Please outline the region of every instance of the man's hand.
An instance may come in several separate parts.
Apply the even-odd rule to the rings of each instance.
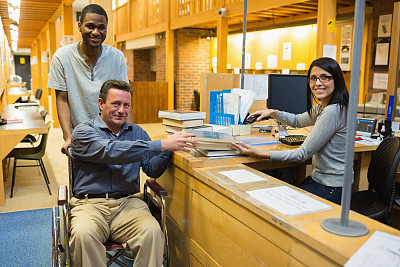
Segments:
[[[261,151],[254,147],[249,145],[242,142],[238,143],[233,143],[229,146],[232,148],[240,152],[241,154],[253,156],[255,157],[268,158],[270,157],[270,153],[267,151]]]
[[[71,145],[71,138],[66,138],[64,143],[61,149],[61,152],[64,154],[69,155],[69,151],[68,149]]]
[[[195,144],[199,142],[196,140],[188,139],[188,138],[196,136],[194,133],[187,133],[183,134],[179,132],[174,134],[170,136],[166,139],[161,140],[161,150],[164,151],[178,151],[191,152],[186,148],[194,148],[196,147],[192,144]]]

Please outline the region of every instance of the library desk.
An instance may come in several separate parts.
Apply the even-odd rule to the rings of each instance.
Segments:
[[[24,87],[10,87],[8,91],[8,104],[12,104],[16,102],[19,98],[25,96],[29,98],[30,94],[28,90]]]
[[[2,168],[0,168],[0,206],[5,205],[5,198],[4,183],[5,167],[6,157],[17,144],[28,134],[40,134],[47,133],[48,131],[47,127],[41,115],[36,110],[28,109],[20,109],[19,111],[23,118],[23,122],[19,123],[13,123],[2,125],[0,125],[0,158],[2,161]],[[7,113],[6,109],[3,111]]]
[[[175,152],[172,165],[157,181],[168,191],[167,204],[167,222],[170,250],[171,266],[342,266],[376,230],[387,232],[400,236],[400,231],[350,211],[350,219],[364,223],[369,229],[369,234],[361,237],[342,237],[327,232],[321,228],[320,223],[327,218],[340,217],[341,208],[337,205],[306,192],[309,195],[332,206],[332,209],[298,216],[285,216],[249,196],[246,191],[282,185],[287,185],[297,190],[301,190],[256,170],[258,169],[278,168],[298,165],[293,163],[271,162],[258,158],[250,157],[220,158],[213,159],[182,152]],[[367,186],[367,181],[358,181],[366,179],[366,173],[372,152],[377,147],[355,144],[355,173],[358,178],[356,189]],[[245,184],[237,184],[218,172],[235,169],[245,169],[265,178],[265,181]],[[266,150],[280,150],[297,148],[281,144],[258,146]],[[261,135],[254,131],[253,135]],[[265,133],[260,136],[267,137]]]

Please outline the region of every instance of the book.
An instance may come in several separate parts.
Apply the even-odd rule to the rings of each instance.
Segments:
[[[277,141],[273,139],[261,137],[251,137],[247,138],[241,138],[236,140],[247,144],[252,146],[256,146],[274,144],[279,144],[279,141]]]
[[[218,143],[204,142],[198,141],[200,142],[193,145],[197,148],[196,149],[214,150],[235,150],[230,147],[230,143]]]
[[[207,125],[191,127],[180,127],[168,125],[166,125],[166,129],[165,132],[169,133],[173,133],[190,130],[205,131],[212,131],[212,129],[213,129],[211,125]]]
[[[204,122],[203,119],[191,120],[180,120],[170,119],[164,118],[162,124],[172,126],[185,128],[190,127],[203,126]]]
[[[227,143],[229,144],[233,142],[237,142],[236,138],[231,135],[225,133],[206,131],[187,130],[187,132],[192,132],[196,134],[196,136],[192,139],[204,142],[219,143]]]
[[[165,110],[163,111],[159,111],[158,116],[160,118],[172,119],[177,120],[183,120],[181,121],[188,120],[193,120],[204,119],[206,116],[206,112],[202,112],[189,110]]]
[[[240,152],[236,150],[213,150],[199,149],[197,148],[195,149],[203,155],[207,157],[213,157],[230,156],[235,156],[240,155]]]
[[[7,124],[12,123],[22,123],[23,121],[24,120],[20,117],[16,117],[14,116],[12,117],[2,117],[1,119],[7,123]]]

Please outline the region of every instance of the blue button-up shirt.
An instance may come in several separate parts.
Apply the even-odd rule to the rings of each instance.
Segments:
[[[75,194],[98,194],[110,192],[120,192],[132,194],[139,192],[140,181],[139,176],[140,166],[147,176],[157,178],[163,174],[170,164],[172,151],[161,152],[161,140],[157,140],[151,141],[147,133],[140,127],[134,124],[124,123],[121,130],[118,135],[113,134],[99,115],[95,119],[79,125],[73,130],[71,145],[71,154],[73,162],[73,171],[74,175],[73,190]]]

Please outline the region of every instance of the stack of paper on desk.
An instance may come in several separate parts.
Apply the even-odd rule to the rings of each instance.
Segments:
[[[231,93],[224,93],[223,96],[224,113],[228,114],[232,114],[235,116],[234,125],[242,124],[255,99],[256,94],[252,90],[248,90],[237,88],[231,89]]]

